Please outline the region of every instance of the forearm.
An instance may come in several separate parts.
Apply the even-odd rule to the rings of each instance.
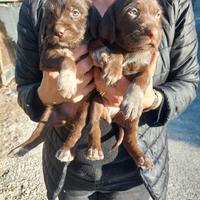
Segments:
[[[38,96],[37,90],[39,86],[40,83],[36,83],[32,84],[23,86],[19,86],[17,87],[18,93],[18,100],[19,104],[23,109],[28,116],[29,116],[31,120],[38,122],[41,116],[45,109],[45,107],[42,103],[39,97]]]

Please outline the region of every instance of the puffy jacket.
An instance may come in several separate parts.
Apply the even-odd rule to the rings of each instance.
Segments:
[[[160,0],[164,15],[163,22],[163,35],[161,44],[159,50],[160,55],[158,59],[157,66],[153,79],[154,88],[162,92],[164,96],[164,100],[159,110],[154,110],[143,114],[140,121],[140,125],[138,133],[139,144],[143,151],[154,161],[154,166],[152,170],[139,169],[142,179],[154,200],[166,200],[167,186],[169,176],[168,159],[168,150],[166,130],[166,126],[169,121],[179,116],[192,102],[196,96],[196,91],[199,78],[199,68],[197,60],[197,37],[195,29],[195,24],[193,15],[192,4],[190,0]],[[38,121],[45,108],[42,104],[37,94],[37,89],[40,84],[42,77],[42,73],[39,69],[39,37],[38,33],[41,19],[43,14],[43,0],[24,0],[20,13],[18,27],[17,59],[16,70],[16,78],[19,104],[33,121]],[[45,143],[43,158],[43,162],[45,181],[49,192],[48,196],[50,200],[58,179],[62,176],[63,164],[58,162],[54,157],[55,152],[61,145],[65,138],[62,133],[67,131],[60,128],[52,128],[49,132],[49,136]],[[97,161],[93,162],[84,160],[82,154],[84,147],[88,140],[84,138],[80,146],[80,156],[73,161],[71,165],[71,169],[78,167],[80,163],[88,166],[88,170],[92,169],[99,170],[99,174],[102,174],[103,167],[114,161],[125,163],[129,158],[122,146],[113,154],[105,157],[103,161]],[[110,131],[114,130],[117,127],[105,124],[101,125],[103,138]],[[109,150],[114,141],[113,137],[108,138],[103,143],[103,147],[104,151]],[[87,126],[83,132],[88,133]],[[83,175],[87,175],[87,171]]]

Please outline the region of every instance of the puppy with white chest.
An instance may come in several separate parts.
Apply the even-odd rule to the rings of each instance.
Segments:
[[[47,0],[44,6],[44,16],[41,22],[40,29],[41,43],[40,66],[40,70],[59,72],[57,87],[60,94],[62,97],[69,99],[77,93],[77,87],[76,74],[78,73],[76,67],[76,62],[73,56],[73,50],[85,43],[89,42],[96,29],[98,22],[101,18],[97,10],[92,5],[92,0],[86,0],[82,1],[76,0]],[[11,156],[22,156],[44,141],[47,136],[47,129],[51,126],[68,126],[69,119],[62,113],[62,105],[49,105],[43,114],[37,127],[28,140],[14,149],[8,154]],[[81,136],[81,131],[85,125],[87,116],[87,110],[89,106],[89,95],[83,99],[81,106],[77,113],[74,121],[67,139],[63,145],[57,152],[56,156],[59,161],[70,161],[74,159],[74,153],[77,142]]]
[[[108,86],[115,84],[120,79],[123,74],[130,82],[128,89],[123,98],[120,108],[120,112],[114,117],[113,122],[116,122],[119,126],[124,128],[126,134],[121,134],[121,142],[123,136],[123,143],[131,156],[139,166],[143,166],[147,168],[152,168],[153,164],[149,158],[145,155],[139,147],[137,141],[137,132],[139,120],[143,110],[142,102],[143,102],[145,92],[151,80],[150,63],[154,53],[157,51],[161,40],[162,30],[162,22],[161,24],[162,10],[157,0],[148,1],[144,0],[116,0],[110,7],[105,14],[100,25],[100,40],[94,44],[96,51],[92,54],[97,66],[102,68],[103,77],[105,80]],[[115,148],[120,144],[118,143]]]

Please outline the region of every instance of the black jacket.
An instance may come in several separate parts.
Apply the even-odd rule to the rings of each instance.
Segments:
[[[150,111],[142,115],[140,122],[140,126],[138,134],[139,140],[139,144],[143,150],[154,162],[154,166],[152,170],[140,169],[140,173],[146,186],[154,200],[164,200],[166,197],[168,177],[169,177],[168,160],[168,152],[167,137],[165,129],[168,122],[177,117],[190,105],[196,96],[197,84],[199,80],[199,67],[197,61],[197,38],[194,21],[191,0],[159,0],[164,11],[163,28],[163,35],[161,44],[159,50],[159,56],[156,70],[154,76],[154,88],[162,92],[164,96],[164,100],[159,111]],[[17,61],[16,68],[16,80],[19,97],[18,98],[20,105],[32,120],[38,121],[44,109],[44,107],[39,99],[36,91],[42,79],[42,73],[39,69],[39,38],[38,33],[43,11],[43,0],[25,0],[21,8],[20,13],[18,27]],[[53,129],[58,134],[51,134],[45,144],[46,153],[43,158],[44,163],[45,181],[48,189],[53,190],[50,185],[55,185],[60,176],[59,171],[63,170],[63,165],[54,159],[54,154],[56,150],[61,144],[57,140],[65,141],[61,133],[64,129]],[[94,166],[99,166],[100,170],[102,166],[107,165],[114,160],[120,161],[121,157],[117,155],[124,151],[120,146],[119,152],[107,157],[101,162],[97,162]],[[102,127],[102,135],[104,136],[113,128],[104,124]],[[104,142],[103,146],[104,150],[109,149],[114,140],[109,139]],[[85,161],[81,156],[75,161],[89,165],[94,165],[93,163]],[[48,166],[48,173],[45,169],[46,162],[51,162],[52,166]],[[56,173],[53,167],[57,168]],[[50,144],[55,147],[55,148],[50,147]],[[88,132],[86,127],[85,132]],[[53,162],[58,164],[52,164]]]

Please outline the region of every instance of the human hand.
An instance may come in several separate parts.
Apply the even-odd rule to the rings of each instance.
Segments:
[[[65,102],[76,103],[80,101],[92,91],[95,87],[94,83],[90,83],[93,78],[93,71],[91,70],[92,66],[92,62],[90,58],[86,56],[86,58],[82,60],[77,63],[77,80],[76,78],[77,84],[77,91],[75,95],[70,99],[63,98],[59,93],[58,89],[57,88],[57,80],[59,73],[60,72],[55,72],[43,71],[43,78],[40,86],[38,89],[38,93],[39,97],[43,103],[44,105],[48,105],[59,104]],[[87,53],[87,47],[86,45],[82,45],[81,47],[74,50],[74,56],[75,60],[77,60],[83,55]]]
[[[129,82],[123,75],[122,78],[113,85],[111,86],[107,86],[106,81],[102,78],[102,74],[99,68],[95,68],[94,71],[94,77],[96,88],[103,97],[103,102],[105,107],[106,105],[109,114],[110,116],[114,116],[119,110],[119,107],[123,99],[123,97],[128,88],[129,84]]]
[[[77,66],[77,91],[75,95],[70,99],[66,99],[61,96],[57,88],[57,80],[59,73],[57,72],[53,72],[43,71],[43,78],[40,86],[38,89],[38,95],[44,105],[48,105],[61,104],[60,109],[62,111],[62,115],[65,116],[69,120],[73,120],[76,116],[76,114],[81,105],[81,100],[91,92],[95,87],[94,83],[92,82],[91,82],[93,78],[92,63],[91,59],[87,56],[86,58],[78,62],[76,68]],[[75,60],[77,60],[83,55],[87,53],[87,47],[88,46],[84,45],[74,50],[74,56]]]
[[[108,87],[102,77],[101,73],[99,69],[95,68],[94,70],[94,74],[96,89],[102,94],[103,94],[104,99],[103,97],[104,104],[108,109],[109,114],[113,115],[117,113],[119,111],[119,107],[123,99],[123,97],[127,90],[130,82],[124,77],[121,78],[115,85]],[[155,71],[157,60],[158,54],[156,51],[153,55],[149,68],[150,68],[151,81],[145,93],[144,99],[143,102],[143,109],[147,109],[150,108],[155,98],[155,93],[153,89],[153,75]],[[157,106],[158,108],[161,103],[162,99],[162,96],[159,92],[159,100]]]
[[[153,76],[155,72],[158,56],[158,52],[155,52],[152,57],[152,59],[149,67],[150,71],[150,74],[151,78],[150,83],[145,92],[145,94],[143,102],[143,110],[147,110],[151,109],[151,107],[155,99],[155,90],[153,88]],[[162,101],[163,96],[162,95],[161,93],[157,91],[158,99],[157,105],[155,105],[154,109],[158,108],[160,105]]]

